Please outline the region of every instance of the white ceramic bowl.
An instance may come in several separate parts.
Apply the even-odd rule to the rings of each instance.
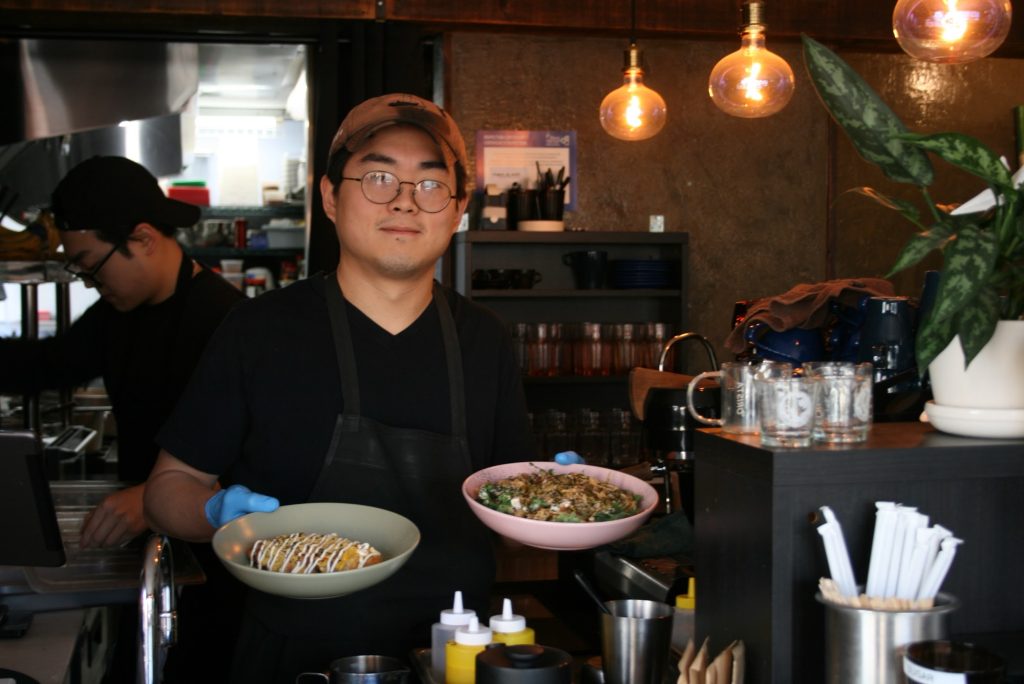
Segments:
[[[554,550],[578,550],[594,548],[626,537],[642,525],[654,510],[659,498],[656,490],[643,480],[620,471],[589,465],[576,465],[562,466],[550,461],[539,461],[497,465],[474,473],[465,480],[462,488],[463,494],[474,514],[488,527],[501,535],[532,547]],[[604,481],[641,496],[639,512],[629,517],[609,521],[576,523],[543,521],[517,517],[489,508],[476,500],[476,495],[483,484],[528,472],[534,472],[539,468],[551,470],[557,474],[580,472],[600,481]]]
[[[405,517],[387,510],[362,505],[339,503],[308,503],[281,507],[272,513],[252,513],[233,520],[216,531],[212,541],[214,551],[232,575],[251,587],[272,594],[293,598],[331,598],[346,595],[374,585],[389,577],[403,565],[421,541],[418,528]],[[256,540],[296,532],[319,533],[336,533],[351,539],[369,543],[382,553],[383,561],[375,565],[333,573],[301,575],[267,571],[250,567],[248,554]]]

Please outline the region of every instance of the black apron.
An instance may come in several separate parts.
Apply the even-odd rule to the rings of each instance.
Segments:
[[[351,655],[383,654],[406,658],[413,648],[430,646],[430,628],[443,608],[450,607],[454,590],[462,590],[467,604],[485,612],[495,569],[491,536],[470,511],[461,494],[461,483],[472,471],[468,445],[462,361],[454,320],[449,307],[435,284],[432,302],[439,314],[450,388],[452,435],[387,426],[361,415],[358,376],[344,300],[333,272],[326,284],[327,304],[340,375],[343,405],[318,479],[307,500],[355,503],[388,509],[410,518],[421,531],[421,543],[398,573],[374,587],[341,598],[322,600],[293,600],[251,590],[234,661],[232,682],[291,682],[301,671],[325,671],[333,659]]]

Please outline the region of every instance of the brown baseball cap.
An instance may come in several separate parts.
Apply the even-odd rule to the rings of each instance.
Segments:
[[[395,93],[369,99],[356,106],[348,113],[334,136],[329,153],[330,157],[343,146],[351,152],[356,151],[372,133],[385,126],[397,124],[408,124],[420,127],[433,137],[439,144],[444,142],[464,169],[469,169],[465,143],[457,124],[445,110],[432,102],[410,94]]]

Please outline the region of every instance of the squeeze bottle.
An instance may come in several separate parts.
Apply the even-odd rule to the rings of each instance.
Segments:
[[[446,646],[446,661],[445,684],[474,684],[476,673],[476,657],[491,641],[492,634],[489,627],[480,625],[477,617],[473,616],[468,624],[457,628],[454,637],[454,641],[449,641]]]
[[[489,621],[489,626],[492,632],[492,639],[494,643],[504,643],[509,646],[535,643],[535,634],[532,628],[527,627],[525,618],[520,615],[513,614],[511,600],[504,597],[502,613],[491,617]]]
[[[463,610],[463,599],[461,591],[454,591],[453,608],[441,610],[438,622],[433,624],[431,630],[431,663],[434,674],[438,681],[444,681],[447,643],[454,639],[455,630],[460,626],[468,625],[471,618],[475,616],[475,611],[471,609]]]

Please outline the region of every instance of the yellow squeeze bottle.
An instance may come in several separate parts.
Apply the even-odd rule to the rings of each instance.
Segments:
[[[490,627],[479,625],[479,619],[474,616],[470,620],[469,624],[457,628],[454,635],[454,640],[446,643],[445,684],[474,684],[476,672],[476,657],[491,641],[492,634]]]
[[[527,627],[525,618],[520,615],[513,614],[511,600],[504,597],[502,614],[492,616],[489,621],[489,626],[493,634],[492,639],[493,643],[503,643],[509,646],[535,643],[535,634],[532,628]]]

